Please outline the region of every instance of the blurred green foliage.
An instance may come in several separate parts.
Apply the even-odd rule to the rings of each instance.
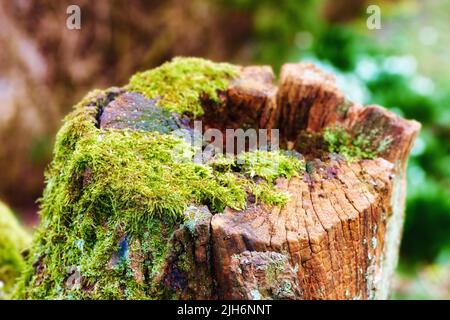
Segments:
[[[400,24],[406,19],[402,15],[400,19],[392,18],[395,26],[389,30],[377,30],[369,31],[366,27],[364,13],[356,16],[345,24],[337,25],[326,21],[322,12],[327,1],[317,0],[295,1],[241,0],[232,0],[226,3],[252,13],[256,38],[256,60],[261,63],[271,64],[277,67],[287,61],[297,61],[301,59],[310,59],[337,74],[338,81],[349,96],[357,101],[369,104],[380,104],[408,118],[416,119],[422,123],[423,129],[412,154],[408,171],[409,186],[407,204],[407,216],[402,247],[402,261],[409,267],[434,261],[449,251],[450,243],[450,81],[445,81],[445,76],[427,78],[418,71],[421,66],[432,62],[417,59],[409,41],[418,41],[418,37],[410,38],[406,42],[404,31],[407,25]],[[389,13],[394,10],[395,4],[382,7],[383,23],[389,23]]]
[[[299,48],[296,44],[301,40],[302,35],[308,37],[310,33],[318,34],[320,29],[323,25],[323,21],[320,21],[314,13],[319,10],[322,1],[310,0],[281,0],[277,1],[269,0],[222,0],[227,5],[243,11],[248,11],[253,18],[253,28],[256,41],[254,44],[256,48],[255,60],[273,65],[277,70],[286,60],[298,60]]]

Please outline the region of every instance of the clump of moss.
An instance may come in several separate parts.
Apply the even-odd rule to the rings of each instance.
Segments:
[[[274,206],[284,206],[290,199],[289,194],[280,192],[274,187],[273,183],[276,178],[283,177],[289,179],[293,177],[298,176],[305,171],[305,162],[297,157],[280,150],[272,151],[254,150],[256,151],[246,152],[234,157],[226,156],[218,156],[213,160],[212,165],[215,170],[221,172],[233,172],[243,176],[244,181],[246,181],[248,190],[255,196],[255,201]]]
[[[252,189],[251,188],[252,192],[255,196],[255,202],[259,201],[270,206],[274,206],[283,207],[288,203],[291,198],[289,193],[277,191],[273,186],[263,182],[258,184],[254,185]]]
[[[357,159],[375,159],[383,152],[387,149],[391,142],[388,138],[379,142],[376,137],[376,131],[369,135],[363,132],[358,132],[357,134],[353,134],[338,126],[334,126],[332,127],[326,128],[323,134],[323,138],[327,147],[329,152],[340,154],[350,161]]]
[[[283,177],[289,179],[293,177],[298,176],[305,171],[305,162],[297,157],[287,154],[283,151],[263,151],[257,150],[252,152],[242,153],[236,159],[236,165],[243,173],[252,178],[261,178],[264,180],[250,187],[257,203],[259,199],[263,203],[274,206],[283,206],[287,204],[291,196],[287,193],[277,191],[272,184],[276,178]]]
[[[302,168],[301,161],[279,153],[257,153],[244,156],[242,165],[235,159],[228,169],[219,169],[214,163],[198,164],[191,159],[199,151],[175,134],[125,129],[102,129],[99,125],[99,115],[115,91],[96,91],[91,93],[77,105],[72,113],[67,116],[57,136],[52,163],[46,174],[46,186],[41,203],[41,221],[26,268],[14,294],[14,298],[55,299],[157,299],[173,297],[173,290],[165,285],[161,279],[165,261],[170,253],[170,240],[174,232],[184,222],[186,209],[192,205],[207,205],[212,212],[222,212],[227,206],[241,211],[247,204],[248,197],[252,193],[260,200],[270,205],[284,205],[289,197],[277,191],[272,181],[281,176],[289,178],[299,173]],[[225,89],[227,80],[232,77],[235,67],[196,59],[175,59],[174,61],[154,70],[135,76],[131,81],[128,89],[136,90],[150,97],[161,97],[160,106],[181,113],[201,114],[201,97],[204,93],[211,99],[218,99],[217,90]],[[275,161],[280,165],[276,168],[268,164]],[[135,256],[140,262],[138,271]]]
[[[158,105],[176,113],[183,114],[190,114],[196,117],[204,114],[200,98],[204,95],[208,97],[211,101],[219,102],[218,92],[227,88],[229,80],[237,76],[239,69],[238,67],[224,63],[214,63],[210,61],[198,58],[176,58],[171,61],[164,64],[157,68],[144,72],[138,73],[131,78],[127,89],[133,91],[137,91],[152,99],[160,99]]]
[[[270,182],[279,177],[285,177],[289,179],[297,175],[305,170],[305,165],[303,160],[286,154],[282,151],[265,151],[258,150],[240,154],[237,158],[237,163],[242,169],[246,173],[252,177],[257,176],[262,178]]]
[[[195,163],[189,158],[181,157],[173,151],[193,148],[183,140],[173,135],[154,132],[115,129],[101,130],[96,127],[95,118],[97,104],[88,99],[83,101],[66,120],[57,137],[54,160],[46,175],[47,183],[41,207],[42,226],[38,229],[29,267],[16,293],[17,298],[119,298],[134,299],[143,297],[152,298],[164,298],[166,293],[147,285],[137,285],[133,279],[129,258],[125,256],[108,269],[111,257],[119,255],[125,237],[128,244],[137,240],[149,255],[145,263],[148,269],[146,283],[152,283],[167,253],[167,245],[174,230],[183,220],[183,213],[190,204],[208,204],[213,211],[220,212],[227,206],[237,209],[243,209],[246,201],[246,181],[230,172],[216,172],[209,166]],[[67,284],[70,274],[68,269],[76,268],[80,275],[81,289]]]
[[[29,247],[31,240],[31,236],[22,227],[12,213],[4,204],[0,202],[0,299],[5,297],[10,291],[24,266],[24,260],[21,252]]]

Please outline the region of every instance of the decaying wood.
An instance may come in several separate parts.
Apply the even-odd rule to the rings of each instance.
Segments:
[[[334,78],[311,64],[286,64],[282,69],[278,87],[273,84],[275,78],[270,67],[247,67],[241,69],[241,75],[220,95],[225,103],[220,108],[205,97],[204,106],[206,113],[203,119],[205,126],[222,129],[246,127],[261,128],[280,128],[281,147],[298,149],[309,161],[309,170],[301,176],[288,180],[279,178],[276,182],[278,188],[291,194],[291,201],[283,208],[252,204],[243,211],[227,209],[221,214],[211,215],[206,207],[190,209],[189,219],[195,221],[193,229],[183,225],[174,235],[164,273],[159,280],[178,291],[179,298],[210,299],[382,299],[388,298],[390,279],[396,265],[403,219],[405,196],[405,170],[408,156],[420,127],[416,121],[408,121],[379,106],[362,106],[348,101],[335,84]],[[377,159],[348,162],[340,156],[330,154],[319,156],[314,152],[314,144],[305,150],[301,148],[305,134],[320,133],[326,128],[338,124],[351,132],[364,133],[376,132],[376,140],[389,139],[390,143]],[[147,124],[139,122],[144,113],[153,117],[159,112],[151,103],[135,94],[126,93],[107,105],[99,119],[101,128],[137,128]],[[195,267],[194,272],[186,274],[179,266],[179,261],[190,258]],[[179,120],[164,116],[161,121],[169,121],[175,127],[180,125]]]
[[[226,101],[223,105],[219,107],[215,104],[205,104],[205,109],[206,113],[203,120],[206,127],[217,128],[223,130],[229,128],[244,128],[249,127],[257,129],[266,128],[271,128],[274,124],[274,117],[276,110],[276,101],[277,87],[273,84],[275,76],[271,68],[266,66],[262,67],[243,67],[240,76],[236,79],[232,81],[228,89],[222,93],[222,98]]]

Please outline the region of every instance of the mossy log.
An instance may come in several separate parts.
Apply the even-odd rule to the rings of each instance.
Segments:
[[[396,266],[404,212],[405,192],[405,172],[408,156],[420,127],[417,122],[404,119],[379,106],[362,106],[348,100],[336,86],[333,77],[306,63],[283,65],[278,85],[270,67],[241,67],[189,58],[175,60],[160,67],[134,76],[126,87],[93,92],[84,99],[67,118],[57,138],[54,160],[47,174],[47,185],[42,202],[40,227],[37,231],[27,268],[17,287],[15,298],[220,299],[384,299],[388,297],[391,276]],[[279,144],[281,151],[250,151],[230,159],[213,155],[200,163],[190,161],[197,150],[174,132],[193,134],[193,120],[203,120],[203,129],[214,128],[221,130],[243,128],[280,129]],[[173,150],[182,151],[182,161],[173,159]]]

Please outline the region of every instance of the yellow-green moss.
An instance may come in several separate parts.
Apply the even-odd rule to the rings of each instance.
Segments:
[[[255,197],[256,202],[260,201],[266,204],[276,206],[284,206],[291,199],[289,194],[277,191],[272,184],[276,178],[283,177],[289,179],[293,177],[298,176],[305,171],[305,162],[297,157],[290,155],[283,151],[267,151],[255,150],[255,151],[243,153],[235,157],[219,157],[213,161],[213,167],[220,171],[229,172],[238,172],[244,175],[247,179],[262,178],[258,183],[249,183],[248,188]]]
[[[30,235],[23,228],[19,223],[13,214],[4,204],[0,202],[0,299],[7,296],[14,284],[16,279],[21,272],[24,266],[24,260],[22,256],[22,251],[28,248],[31,241]]]
[[[270,182],[279,177],[292,178],[305,170],[304,161],[281,151],[263,151],[258,150],[240,154],[237,158],[237,162],[244,172],[252,177],[257,176],[262,178]]]
[[[97,117],[102,108],[110,99],[111,91],[91,92],[65,120],[56,140],[53,162],[46,174],[46,186],[41,203],[41,220],[26,269],[14,294],[14,298],[56,299],[79,299],[83,298],[108,299],[173,298],[173,292],[157,280],[168,252],[172,233],[185,221],[183,213],[189,205],[206,205],[214,212],[222,212],[226,206],[236,209],[244,209],[249,195],[253,193],[257,199],[270,205],[284,205],[289,197],[277,191],[272,182],[278,177],[291,177],[302,172],[302,161],[280,153],[256,153],[243,156],[243,162],[232,159],[228,169],[218,166],[214,162],[199,164],[192,161],[192,157],[198,150],[175,135],[127,129],[98,129]],[[154,98],[156,94],[161,96],[161,105],[179,113],[201,114],[201,94],[207,94],[209,98],[217,99],[217,90],[224,89],[227,80],[233,73],[234,67],[196,59],[178,59],[152,71],[135,76],[128,87]],[[133,277],[131,255],[137,242],[145,254],[144,265],[145,282],[139,284]],[[72,277],[79,274],[79,285],[73,286]],[[269,166],[268,161],[281,163],[278,167]],[[189,81],[181,83],[185,76]]]
[[[376,159],[381,153],[385,151],[390,144],[392,140],[386,139],[378,142],[376,138],[377,134],[375,131],[370,135],[360,132],[357,134],[353,134],[338,126],[335,126],[326,128],[323,134],[323,138],[328,148],[329,152],[339,154],[343,156],[348,160],[351,161],[355,159]]]
[[[204,59],[196,58],[176,58],[171,61],[164,64],[157,68],[144,72],[138,73],[131,78],[127,89],[140,92],[149,98],[156,99],[160,99],[158,103],[161,107],[180,114],[190,114],[195,117],[203,114],[200,98],[204,95],[215,102],[219,102],[218,91],[226,89],[228,84],[229,80],[237,76],[239,71],[238,67],[224,63],[215,63]]]

